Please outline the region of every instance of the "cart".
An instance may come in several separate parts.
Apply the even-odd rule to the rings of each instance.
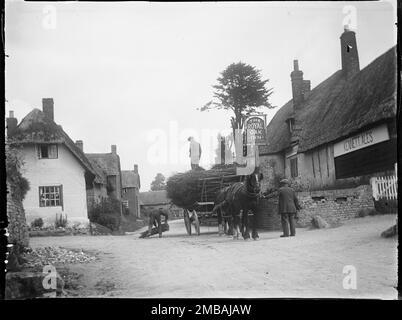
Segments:
[[[236,182],[240,182],[243,180],[243,176],[230,174],[229,175],[221,174],[223,175],[199,179],[199,189],[201,189],[200,200],[193,204],[193,209],[196,213],[191,216],[191,211],[187,209],[184,209],[184,222],[188,236],[192,234],[191,225],[194,225],[198,236],[200,233],[200,225],[217,225],[217,214],[213,212],[214,204],[218,191]],[[225,216],[222,218],[230,218],[229,216]]]

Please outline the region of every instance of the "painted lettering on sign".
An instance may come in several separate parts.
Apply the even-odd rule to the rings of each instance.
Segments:
[[[366,147],[385,141],[389,139],[388,129],[386,124],[365,131],[356,135],[334,144],[334,157],[353,152]]]
[[[266,144],[265,126],[265,122],[264,119],[257,117],[252,117],[247,120],[245,127],[246,130],[247,144]]]

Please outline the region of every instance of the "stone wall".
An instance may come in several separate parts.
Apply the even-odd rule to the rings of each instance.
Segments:
[[[7,206],[8,228],[8,234],[9,232],[8,241],[11,244],[16,244],[22,247],[27,247],[29,244],[29,239],[28,228],[26,222],[25,216],[25,212],[21,201],[12,197],[11,193],[7,193]]]
[[[345,189],[328,190],[305,192],[298,192],[297,195],[302,208],[299,213],[299,219],[298,223],[300,227],[310,226],[312,217],[318,214],[330,224],[336,224],[349,219],[355,218],[361,209],[374,209],[374,202],[372,196],[372,190],[370,185],[363,185],[358,187]]]

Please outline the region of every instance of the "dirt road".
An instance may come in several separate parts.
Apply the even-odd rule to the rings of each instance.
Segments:
[[[279,238],[280,232],[261,232],[259,241],[232,240],[229,236],[218,236],[216,227],[202,227],[200,236],[186,236],[183,220],[170,222],[170,230],[160,239],[156,236],[146,239],[138,239],[139,233],[122,236],[82,236],[34,238],[30,239],[32,247],[56,245],[68,248],[80,248],[91,251],[100,251],[99,260],[88,264],[72,265],[68,266],[71,270],[82,274],[80,296],[151,297],[356,297],[393,299],[397,297],[397,292],[394,288],[397,284],[397,241],[393,239],[384,239],[379,236],[381,232],[395,223],[395,215],[386,215],[351,220],[344,225],[336,228],[321,230],[297,229],[297,236],[293,238]],[[352,266],[356,269],[357,289],[343,289],[344,266]]]

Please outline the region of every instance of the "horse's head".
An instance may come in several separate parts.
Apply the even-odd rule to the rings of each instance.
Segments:
[[[252,174],[247,176],[246,179],[246,184],[247,190],[251,193],[257,194],[260,193],[261,187],[261,181],[263,178],[263,177],[262,173],[255,172]]]

